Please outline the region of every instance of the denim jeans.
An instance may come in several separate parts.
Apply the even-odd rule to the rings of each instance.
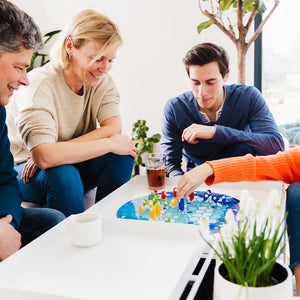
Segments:
[[[71,165],[62,165],[55,167],[37,171],[27,184],[24,184],[21,176],[25,163],[14,166],[19,176],[17,176],[22,196],[22,201],[32,202],[59,210],[66,216],[73,214],[79,213],[84,211],[84,192],[85,192],[97,187],[96,202],[100,200],[123,184],[130,180],[134,161],[131,156],[125,156],[108,153],[108,154],[89,160]]]
[[[287,220],[287,229],[289,238],[290,254],[290,266],[292,270],[296,265],[300,265],[300,223],[299,219],[300,215],[300,183],[297,182],[290,185],[287,190],[287,213],[288,211]]]
[[[24,209],[21,222],[18,230],[22,236],[22,246],[24,246],[45,232],[49,229],[57,224],[62,221],[66,217],[62,213],[58,211],[53,209],[43,208],[28,208]]]

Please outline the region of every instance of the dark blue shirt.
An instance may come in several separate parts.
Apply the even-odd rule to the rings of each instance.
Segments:
[[[226,96],[220,117],[215,121],[205,123],[199,111],[197,100],[190,91],[169,100],[165,105],[162,123],[162,139],[161,146],[162,150],[167,156],[167,172],[172,176],[184,174],[181,168],[182,156],[187,162],[191,161],[198,165],[206,161],[220,158],[220,154],[230,145],[237,144],[244,144],[250,146],[257,155],[264,155],[273,154],[284,150],[284,143],[276,123],[266,103],[261,94],[255,87],[237,84],[225,86],[226,90]],[[190,144],[181,140],[183,130],[194,123],[211,126],[216,125],[216,131],[213,139],[199,139],[198,144]]]
[[[11,224],[17,229],[21,221],[22,217],[23,208],[20,207],[21,202],[21,198],[19,186],[16,177],[16,173],[14,170],[14,166],[13,157],[10,151],[10,145],[7,134],[7,127],[5,123],[6,117],[6,111],[4,107],[0,105],[0,218],[10,214],[13,216],[13,220]]]

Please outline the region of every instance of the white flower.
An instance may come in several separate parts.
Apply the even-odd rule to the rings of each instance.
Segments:
[[[200,234],[205,235],[208,231],[209,233],[210,226],[209,228],[209,223],[208,219],[204,216],[203,215],[200,219],[200,229],[199,227]]]
[[[274,221],[278,221],[281,217],[282,212],[280,204],[280,195],[278,191],[273,189],[272,189],[269,194],[268,201],[266,205],[265,212],[264,217],[265,215],[265,219],[269,218],[270,224],[274,219]]]
[[[235,220],[233,212],[230,208],[226,213],[225,218],[226,223],[228,224],[233,222],[234,224],[235,222]]]

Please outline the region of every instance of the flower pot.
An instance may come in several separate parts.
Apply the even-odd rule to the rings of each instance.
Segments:
[[[231,282],[224,278],[228,272],[222,262],[221,262],[216,265],[214,278],[213,299],[216,300],[281,300],[285,299],[287,300],[292,299],[292,273],[288,266],[276,263],[272,271],[271,275],[274,280],[274,285],[266,287],[245,287]],[[279,282],[276,285],[275,282]]]

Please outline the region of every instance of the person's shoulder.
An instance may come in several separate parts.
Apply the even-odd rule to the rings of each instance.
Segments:
[[[188,91],[186,92],[185,92],[168,100],[167,103],[169,105],[175,106],[178,105],[186,104],[192,102],[194,98],[192,91]]]
[[[55,69],[52,65],[51,63],[47,63],[47,64],[41,67],[33,69],[28,73],[28,77],[30,81],[30,84],[38,84],[43,82],[47,79],[53,79],[57,77],[59,73],[59,70]]]
[[[250,100],[254,98],[262,98],[262,96],[260,92],[256,87],[248,85],[242,84],[234,84],[230,85],[227,85],[225,86],[227,95],[231,99],[242,99],[244,102],[246,99]]]
[[[230,84],[232,85],[227,85],[225,86],[227,91],[234,93],[238,93],[253,92],[259,92],[257,88],[253,86],[244,84]]]

